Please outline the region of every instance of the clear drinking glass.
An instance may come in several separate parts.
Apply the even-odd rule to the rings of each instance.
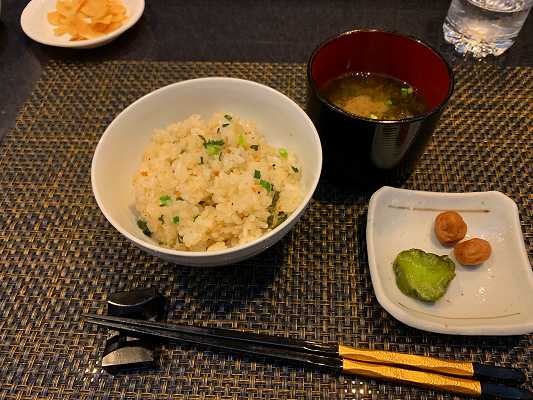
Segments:
[[[449,10],[443,25],[444,36],[446,41],[454,45],[456,50],[460,53],[471,53],[476,57],[484,57],[490,54],[496,56],[500,55],[512,46],[524,23],[533,4],[533,0],[452,0]]]

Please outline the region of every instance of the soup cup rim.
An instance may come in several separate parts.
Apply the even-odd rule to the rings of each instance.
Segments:
[[[337,34],[323,41],[315,47],[307,63],[307,80],[313,92],[321,102],[334,111],[341,113],[343,115],[352,119],[382,124],[389,124],[408,123],[423,120],[436,113],[441,112],[448,102],[454,91],[455,82],[453,70],[443,55],[432,46],[417,37],[392,31],[377,29],[358,28]],[[360,116],[346,111],[330,102],[321,95],[311,73],[311,67],[315,58],[321,49],[326,45],[344,36],[360,32],[369,33],[384,33],[405,38],[415,42],[425,47],[435,54],[438,58],[442,60],[447,69],[449,80],[448,92],[445,98],[435,107],[424,113],[415,115],[414,117],[393,120],[375,119]]]

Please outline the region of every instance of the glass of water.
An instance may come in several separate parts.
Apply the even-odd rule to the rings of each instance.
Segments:
[[[485,57],[490,54],[496,56],[500,55],[512,46],[524,23],[533,4],[533,0],[452,0],[443,27],[445,40],[455,46],[456,51],[463,54],[470,53],[477,58]]]

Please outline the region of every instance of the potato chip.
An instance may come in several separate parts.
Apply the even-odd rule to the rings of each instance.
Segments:
[[[76,40],[80,37],[77,30],[76,29],[72,23],[68,23],[70,24],[64,25],[64,29],[65,28],[67,34],[71,36],[70,40],[72,41]]]
[[[81,40],[90,39],[107,34],[117,29],[121,26],[123,21],[127,19],[126,13],[126,9],[121,0],[57,0],[56,5],[56,11],[48,13],[48,22],[52,25],[56,26],[54,33],[57,37],[66,33],[70,35],[70,40]]]
[[[119,28],[122,24],[121,22],[112,22],[104,32],[106,34],[111,32]]]
[[[112,22],[113,15],[112,14],[108,14],[104,17],[99,19],[96,19],[92,22],[95,23],[99,23],[103,24],[108,25]]]
[[[67,33],[66,28],[63,26],[59,26],[61,27],[54,28],[54,33],[56,36],[60,36],[66,33]]]
[[[126,11],[124,6],[120,4],[111,3],[109,7],[110,12],[114,14],[122,14]]]
[[[57,11],[61,14],[67,16],[72,16],[76,14],[81,6],[86,0],[58,0],[56,4]]]
[[[114,14],[111,18],[111,22],[120,22],[125,20],[126,18],[127,17],[123,14]]]
[[[98,36],[98,33],[93,31],[89,23],[85,18],[78,15],[76,15],[73,19],[73,25],[78,35],[82,37],[90,39]]]
[[[88,0],[85,4],[81,9],[82,13],[89,17],[101,18],[107,14],[109,10],[108,9],[107,0]]]
[[[50,24],[57,26],[61,25],[61,21],[64,17],[59,12],[55,11],[53,12],[48,13],[48,20]]]
[[[94,31],[99,34],[105,34],[109,28],[110,24],[97,23],[93,23],[91,26]]]
[[[74,1],[72,8],[75,13],[78,13],[81,8],[86,2],[86,0],[76,0],[78,1]]]

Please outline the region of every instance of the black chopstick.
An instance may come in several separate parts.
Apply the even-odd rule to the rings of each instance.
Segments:
[[[98,316],[86,315],[85,322],[125,332],[131,336],[155,337],[175,342],[185,342],[203,346],[216,348],[235,353],[256,355],[284,361],[291,361],[300,365],[305,365],[309,367],[325,369],[338,373],[342,372],[342,360],[338,357],[329,357],[306,352],[301,352],[280,348],[258,344],[248,341],[240,341],[222,337],[212,337],[203,335],[199,335],[192,332],[176,331],[167,326],[163,328],[159,328],[152,326],[160,324],[119,317],[106,317],[103,319]],[[112,321],[107,318],[123,320],[128,321]],[[141,322],[139,324],[135,323],[130,323],[129,321]]]
[[[303,351],[318,355],[330,357],[339,357],[338,346],[314,341],[310,341],[299,339],[286,338],[278,336],[250,333],[228,329],[209,327],[200,327],[189,325],[178,325],[147,321],[121,317],[105,316],[93,314],[82,315],[85,319],[90,318],[96,320],[125,323],[131,326],[149,327],[192,335],[198,335],[208,337],[236,340],[275,347],[299,352]]]
[[[84,317],[86,322],[125,332],[132,336],[144,336],[160,338],[179,343],[183,342],[220,349],[236,353],[253,355],[295,363],[309,367],[323,369],[339,373],[355,374],[375,378],[415,384],[433,389],[469,395],[479,397],[497,396],[510,399],[533,399],[531,393],[525,390],[504,385],[482,382],[463,378],[405,369],[344,359],[340,357],[328,357],[304,351],[296,351],[269,345],[225,337],[215,337],[179,331],[182,327],[166,324],[153,323],[125,318],[89,315]],[[161,329],[153,326],[161,326]],[[203,329],[197,327],[190,328]]]
[[[148,327],[191,335],[196,335],[206,337],[235,340],[299,352],[305,352],[326,357],[332,357],[379,364],[384,364],[424,370],[429,372],[456,376],[483,381],[488,380],[501,383],[517,384],[525,382],[525,373],[519,369],[467,362],[461,362],[437,359],[429,357],[384,351],[359,349],[342,345],[320,343],[320,342],[243,332],[221,328],[201,327],[186,325],[175,325],[131,319],[127,318],[95,315],[86,315],[85,317],[102,321],[126,323],[131,326],[137,326]]]

